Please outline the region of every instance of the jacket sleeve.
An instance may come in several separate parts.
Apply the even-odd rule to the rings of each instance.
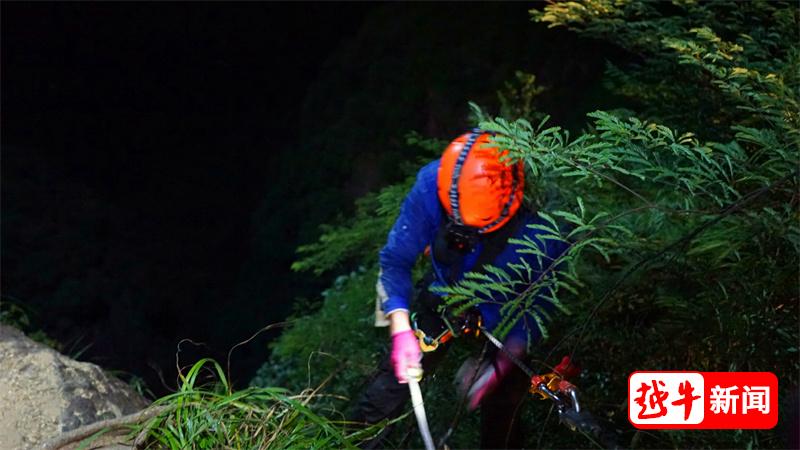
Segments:
[[[412,269],[419,255],[430,242],[438,223],[436,214],[438,203],[435,179],[435,167],[429,165],[421,170],[413,187],[401,205],[400,213],[388,236],[387,241],[379,255],[380,272],[377,285],[378,297],[383,313],[387,315],[399,310],[408,310],[412,291]]]

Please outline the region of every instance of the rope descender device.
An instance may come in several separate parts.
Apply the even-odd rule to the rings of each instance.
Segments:
[[[443,319],[448,328],[435,337],[429,336],[422,330],[416,326],[416,321],[414,321],[414,333],[418,340],[421,351],[425,353],[432,352],[438,349],[439,345],[447,342],[454,337],[465,336],[472,336],[477,337],[480,335],[482,324],[482,318],[478,312],[473,310],[466,312],[463,316],[456,318],[461,320],[457,328],[452,325],[449,320]]]
[[[549,373],[542,375],[532,375],[531,380],[530,393],[539,396],[541,400],[548,399],[554,402],[561,423],[575,431],[587,432],[599,437],[603,435],[603,431],[593,417],[586,411],[582,409],[578,397],[578,392],[576,386],[569,382],[567,378],[573,378],[580,373],[580,369],[572,363],[569,356],[564,356],[561,362]],[[616,448],[616,444],[605,444],[612,448]]]
[[[575,386],[566,379],[576,377],[580,373],[580,369],[570,361],[569,356],[564,356],[561,362],[555,367],[552,372],[542,375],[532,375],[531,380],[530,394],[539,395],[541,399],[549,399],[555,402],[560,412],[564,409],[571,408],[580,414],[580,404],[577,397],[577,390]]]

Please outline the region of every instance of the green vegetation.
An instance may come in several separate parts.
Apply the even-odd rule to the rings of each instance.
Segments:
[[[540,89],[532,77],[519,74],[500,95],[502,117],[493,117],[477,108],[472,113],[482,128],[500,132],[497,143],[511,150],[511,159],[525,161],[528,199],[540,210],[550,232],[571,245],[555,270],[534,281],[525,265],[496,268],[488,275],[475,275],[448,291],[453,306],[474,302],[480,290],[504,291],[517,282],[531,285],[525,294],[510,301],[506,316],[511,319],[543,292],[562,310],[548,325],[544,311],[537,311],[549,338],[531,350],[544,372],[564,354],[572,353],[586,369],[577,383],[589,408],[609,427],[620,431],[623,443],[635,448],[692,447],[783,447],[784,414],[776,431],[637,432],[627,423],[625,379],[635,370],[773,371],[781,381],[780,397],[786,402],[798,383],[797,274],[800,234],[798,223],[798,163],[800,159],[800,49],[797,44],[798,9],[787,2],[627,2],[594,0],[553,4],[531,12],[535,21],[613,43],[635,56],[635,64],[608,67],[605,83],[610,93],[623,99],[618,110],[591,112],[585,131],[574,136],[546,120],[535,106]],[[324,228],[321,240],[303,247],[295,269],[318,273],[350,266],[364,268],[340,279],[315,308],[300,309],[302,315],[278,341],[254,384],[306,388],[335,373],[327,389],[336,394],[319,404],[341,412],[356,395],[387,342],[382,331],[371,329],[375,256],[409,183],[400,183],[363,199],[354,218]],[[529,400],[522,409],[530,447],[592,447],[592,441],[557,424],[546,403]],[[434,434],[441,437],[451,423],[451,409],[460,402],[450,385],[455,365],[475,345],[460,349],[426,384],[425,392]],[[451,446],[475,446],[474,415],[467,415],[449,440]],[[397,446],[419,445],[412,431],[409,442],[401,432]]]
[[[343,422],[333,421],[314,412],[308,405],[311,401],[323,395],[317,390],[306,390],[294,396],[282,388],[249,388],[233,393],[222,368],[216,361],[204,359],[194,364],[185,374],[181,374],[181,386],[179,391],[158,400],[151,408],[158,408],[162,411],[153,418],[135,428],[133,434],[144,448],[195,449],[282,449],[295,448],[314,449],[337,448],[355,448],[357,444],[379,431],[378,427],[348,433]],[[209,372],[214,383],[201,385],[205,372]]]

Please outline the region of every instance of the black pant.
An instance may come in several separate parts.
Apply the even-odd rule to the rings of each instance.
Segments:
[[[519,448],[523,446],[519,414],[520,406],[530,382],[521,370],[515,368],[504,379],[494,392],[484,399],[481,406],[481,448]],[[373,424],[385,419],[397,418],[403,411],[410,394],[407,385],[398,383],[389,356],[385,355],[359,399],[354,413],[350,418],[353,422]],[[446,327],[436,311],[438,297],[429,293],[424,289],[415,302],[417,325],[430,336],[438,336]],[[423,354],[422,364],[425,374],[430,374],[444,357],[449,343],[440,345],[436,351]],[[364,448],[382,448],[382,441],[391,430],[387,430]],[[493,351],[488,357],[494,357]]]

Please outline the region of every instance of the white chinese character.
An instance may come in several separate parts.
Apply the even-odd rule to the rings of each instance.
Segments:
[[[723,388],[718,385],[711,389],[711,393],[709,397],[711,404],[711,411],[718,415],[720,412],[729,413],[729,408],[731,414],[736,414],[736,401],[739,397],[732,394],[732,391],[738,390],[738,386],[734,386]]]
[[[753,386],[752,388],[749,386],[743,386],[744,392],[742,392],[742,411],[745,415],[749,409],[754,409],[764,414],[769,414],[770,407],[769,406],[769,386]]]

